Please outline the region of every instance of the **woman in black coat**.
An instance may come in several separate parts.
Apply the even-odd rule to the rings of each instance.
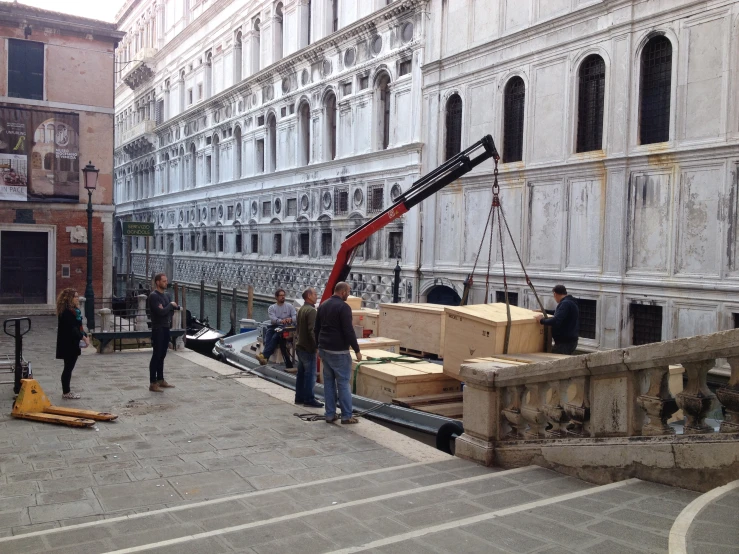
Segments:
[[[75,289],[67,288],[60,293],[57,300],[58,330],[57,335],[56,358],[64,360],[64,367],[61,378],[64,399],[80,399],[80,394],[71,392],[70,388],[71,376],[78,357],[81,353],[80,344],[83,340],[89,344],[88,339],[82,327],[81,316],[78,320],[79,306],[79,297]]]

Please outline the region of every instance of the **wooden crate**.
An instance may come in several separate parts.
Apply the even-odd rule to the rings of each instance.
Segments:
[[[366,330],[372,330],[372,337],[380,337],[379,314],[379,310],[367,308],[363,308],[352,311],[353,326],[361,325]]]
[[[401,347],[421,356],[428,355],[434,355],[443,358],[444,344],[445,317],[444,306],[425,303],[398,303],[396,304],[381,304],[379,311],[380,325],[385,335],[399,340]]]
[[[352,296],[351,295],[347,298],[346,303],[349,304],[353,311],[354,310],[358,310],[362,308],[362,300],[360,297]]]
[[[384,337],[370,337],[365,339],[361,338],[358,338],[358,343],[361,351],[368,349],[376,349],[389,351],[395,353],[399,353],[400,342],[398,340]]]
[[[359,362],[359,369],[357,374],[356,393],[361,396],[388,403],[395,397],[409,397],[460,391],[460,385],[459,381],[444,375],[442,365],[427,362],[409,363],[404,362],[376,364]]]
[[[363,360],[370,360],[390,358],[398,358],[403,357],[399,354],[379,349],[369,349],[363,350],[361,352]],[[353,351],[349,351],[353,362],[356,362],[356,355]]]
[[[458,378],[461,365],[465,360],[503,354],[507,319],[505,303],[452,307],[446,306],[445,315],[444,372],[448,375]],[[533,317],[535,312],[511,305],[511,329],[508,353],[521,353],[544,352],[544,327]]]

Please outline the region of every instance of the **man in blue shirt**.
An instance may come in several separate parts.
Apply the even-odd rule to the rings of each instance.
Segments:
[[[286,368],[293,368],[292,362],[287,352],[284,342],[280,343],[280,334],[275,332],[276,327],[290,325],[294,326],[297,321],[297,314],[295,308],[290,304],[285,302],[286,298],[286,294],[284,289],[278,288],[275,292],[276,303],[272,305],[267,309],[271,324],[266,333],[264,349],[262,353],[257,355],[260,365],[266,365],[274,352],[278,345],[280,345]]]

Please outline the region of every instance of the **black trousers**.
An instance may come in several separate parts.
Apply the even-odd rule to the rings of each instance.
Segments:
[[[152,331],[152,345],[153,351],[150,363],[150,383],[154,383],[164,379],[163,372],[164,360],[166,356],[170,340],[170,328],[154,328]]]
[[[64,358],[64,368],[61,377],[61,381],[64,395],[70,392],[70,386],[72,373],[77,361],[78,356],[74,356],[72,357]]]
[[[554,345],[552,349],[552,353],[568,355],[572,355],[576,349],[578,345],[578,341],[577,340],[573,342],[558,342]]]

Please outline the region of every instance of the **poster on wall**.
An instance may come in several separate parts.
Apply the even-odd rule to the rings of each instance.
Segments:
[[[79,202],[79,115],[13,107],[0,107],[0,200],[8,201],[63,202]]]

